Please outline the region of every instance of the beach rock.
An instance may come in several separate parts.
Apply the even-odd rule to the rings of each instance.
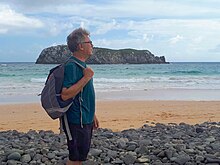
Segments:
[[[183,165],[190,160],[190,156],[189,155],[181,154],[183,155],[178,155],[180,156],[176,157],[176,159],[174,159],[174,163],[175,162],[180,165]]]
[[[12,152],[14,153],[9,154],[7,158],[9,160],[20,160],[21,156],[21,154],[17,152]]]
[[[48,158],[51,159],[55,158],[56,154],[53,152],[49,152],[47,155]]]
[[[31,156],[28,154],[26,154],[22,156],[21,159],[22,164],[23,163],[27,163],[31,161]]]
[[[7,165],[17,165],[22,164],[20,161],[12,160],[8,160],[7,163]]]
[[[219,163],[220,165],[220,158],[211,158],[207,157],[205,161],[207,163]]]
[[[220,164],[220,122],[207,122],[202,124],[190,125],[183,123],[179,124],[170,124],[166,125],[157,123],[156,126],[145,125],[138,129],[130,129],[119,132],[113,132],[108,129],[99,129],[94,131],[91,147],[86,164],[108,165],[113,164],[132,164],[136,165],[140,164],[173,165],[193,165],[197,164],[202,165],[211,165]],[[44,165],[65,165],[68,158],[68,151],[67,149],[65,135],[59,135],[55,134],[51,131],[39,131],[39,132],[32,130],[26,133],[19,132],[14,130],[0,132],[0,165],[8,165],[6,164],[19,165],[21,164],[26,165]],[[202,128],[203,131],[196,131],[196,128]]]
[[[124,149],[127,145],[125,144],[129,141],[128,140],[127,138],[121,138],[117,140],[117,146],[120,148]]]
[[[197,128],[196,129],[197,134],[198,133],[201,133],[205,130],[203,128],[199,127]]]
[[[90,151],[90,154],[93,156],[99,156],[102,152],[103,151],[99,149],[95,149],[93,147]]]
[[[143,156],[137,159],[138,164],[139,163],[149,163],[150,162],[149,158],[145,157],[147,156]]]
[[[127,164],[134,164],[134,163],[136,159],[136,157],[135,156],[131,154],[127,154],[123,159],[124,163]]]

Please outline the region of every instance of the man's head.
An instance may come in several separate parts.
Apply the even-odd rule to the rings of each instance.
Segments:
[[[83,51],[83,54],[91,55],[92,54],[92,50],[93,46],[91,41],[89,37],[89,33],[90,34],[87,30],[82,28],[77,28],[79,29],[75,29],[72,33],[71,32],[67,38],[67,45],[69,49],[72,53],[79,51]]]

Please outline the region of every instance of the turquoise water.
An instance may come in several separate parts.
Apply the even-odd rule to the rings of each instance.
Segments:
[[[96,92],[128,91],[137,90],[170,89],[182,89],[205,90],[220,90],[220,63],[172,63],[170,64],[143,64],[133,65],[129,64],[117,65],[90,65],[95,72],[94,79],[94,84]],[[24,95],[29,96],[37,96],[41,91],[43,87],[48,73],[50,69],[57,65],[48,65],[29,63],[0,63],[0,97],[20,96]]]
[[[170,64],[154,64],[148,65],[144,64],[138,65],[97,65],[93,67],[96,73],[95,78],[95,84],[97,89],[104,90],[119,90],[128,89],[132,90],[139,89],[137,90],[146,89],[166,89],[173,88],[196,89],[220,89],[220,63],[172,63]]]

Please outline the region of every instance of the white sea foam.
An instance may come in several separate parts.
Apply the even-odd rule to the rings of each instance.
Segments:
[[[0,66],[7,67],[7,64],[0,64]]]
[[[45,83],[46,82],[46,78],[31,78],[31,80],[30,81],[34,83]]]

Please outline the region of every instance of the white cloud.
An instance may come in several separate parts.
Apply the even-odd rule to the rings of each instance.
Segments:
[[[174,37],[169,40],[170,44],[178,44],[176,43],[180,41],[185,37],[182,36],[178,35]]]
[[[8,31],[8,29],[2,28],[0,28],[0,34],[6,34]]]
[[[204,37],[202,36],[198,36],[192,39],[192,41],[193,43],[198,44],[199,44],[203,41]]]
[[[210,52],[214,53],[218,53],[220,56],[220,41],[218,45],[217,45],[213,48],[209,49]]]
[[[63,5],[68,6],[76,5],[83,2],[85,0],[35,0],[37,1],[29,0],[18,0],[20,1],[14,0],[9,0],[11,1],[5,0],[1,0],[1,3],[4,4],[9,4],[12,8],[17,10],[21,12],[28,13],[36,13],[42,12],[55,13],[59,8],[63,6]]]
[[[99,40],[95,40],[94,45],[98,47],[109,47],[111,45],[111,41],[109,41],[105,39],[97,39]]]
[[[130,17],[132,18],[136,17],[149,18],[156,18],[160,17],[165,18],[188,17],[188,18],[192,16],[198,18],[216,17],[220,15],[220,11],[217,6],[220,6],[220,1],[209,0],[197,1],[193,0],[183,1],[163,0],[119,0],[121,1],[115,0],[107,1],[100,3],[103,1],[99,1],[73,0],[56,0],[52,2],[51,0],[37,0],[39,1],[22,0],[16,1],[18,0],[2,0],[2,2],[8,3],[14,8],[25,13],[51,13],[63,15],[72,15],[86,17],[97,17],[101,18],[105,17],[108,18],[126,18]]]
[[[0,25],[1,29],[0,31],[3,33],[9,32],[12,29],[28,29],[39,28],[43,27],[43,23],[39,20],[34,18],[30,18],[22,14],[16,12],[9,7],[10,6],[1,5],[0,8]]]
[[[153,37],[151,37],[147,34],[143,34],[143,40],[147,42],[152,38]]]
[[[104,22],[98,25],[100,26],[97,27],[96,34],[103,34],[108,33],[106,32],[116,29],[120,28],[119,27],[119,26],[116,21],[114,18],[111,22]]]

